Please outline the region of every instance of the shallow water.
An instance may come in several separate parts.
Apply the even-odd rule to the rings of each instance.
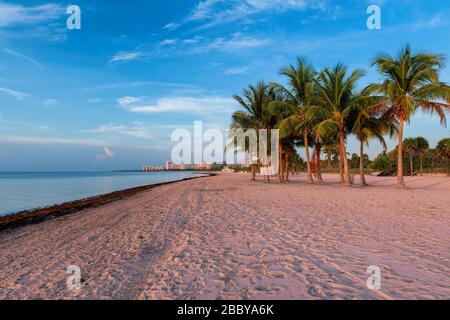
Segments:
[[[174,181],[196,176],[197,174],[193,172],[0,172],[0,216],[14,212],[52,205],[99,195],[130,188],[166,182]]]

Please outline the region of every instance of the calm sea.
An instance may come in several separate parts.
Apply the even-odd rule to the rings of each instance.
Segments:
[[[154,184],[179,180],[199,175],[193,172],[84,172],[0,172],[0,216],[14,212],[53,205],[130,188]]]

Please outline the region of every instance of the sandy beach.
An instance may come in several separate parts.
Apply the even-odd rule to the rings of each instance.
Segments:
[[[39,223],[0,232],[0,299],[335,299],[450,299],[450,179],[444,176],[430,176],[406,178],[407,190],[395,187],[396,178],[368,177],[369,188],[339,186],[335,175],[323,175],[327,184],[307,186],[303,175],[295,177],[290,183],[280,184],[274,180],[270,185],[261,180],[252,183],[247,174],[222,174],[217,176],[164,185],[100,206]],[[70,264],[81,267],[82,285],[81,290],[68,290],[66,269]],[[374,264],[381,268],[381,290],[368,290],[366,268]]]

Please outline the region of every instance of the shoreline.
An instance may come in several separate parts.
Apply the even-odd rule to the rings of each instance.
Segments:
[[[90,197],[48,206],[15,212],[10,213],[0,217],[0,232],[1,232],[32,224],[36,224],[59,217],[79,212],[85,209],[96,208],[110,203],[119,200],[123,199],[154,188],[179,182],[215,176],[217,173],[208,173],[198,172],[201,176],[194,177],[142,186],[130,188]]]

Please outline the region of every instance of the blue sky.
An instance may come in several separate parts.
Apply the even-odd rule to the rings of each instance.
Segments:
[[[0,1],[0,170],[102,170],[138,168],[146,164],[162,164],[170,155],[170,133],[178,127],[191,128],[195,120],[202,120],[206,127],[225,129],[229,126],[231,113],[238,108],[231,98],[249,84],[262,80],[283,82],[278,74],[279,68],[293,62],[298,55],[307,55],[318,69],[341,62],[352,68],[364,68],[368,73],[359,86],[378,80],[377,74],[370,67],[369,60],[379,52],[395,53],[408,42],[416,49],[433,51],[450,55],[450,27],[448,2],[441,0],[422,1],[418,0],[377,1],[349,0],[253,0],[79,1],[71,2],[29,1]],[[406,136],[424,135],[433,145],[441,138],[449,136],[449,129],[440,126],[437,119],[417,113],[406,131]],[[67,30],[66,25],[66,9],[71,3],[81,7],[81,30]],[[382,30],[368,30],[366,9],[371,3],[381,6]],[[367,152],[373,156],[382,150],[376,141]],[[349,141],[349,152],[357,152],[359,146],[352,137]],[[450,68],[442,71],[442,80],[450,82]]]

